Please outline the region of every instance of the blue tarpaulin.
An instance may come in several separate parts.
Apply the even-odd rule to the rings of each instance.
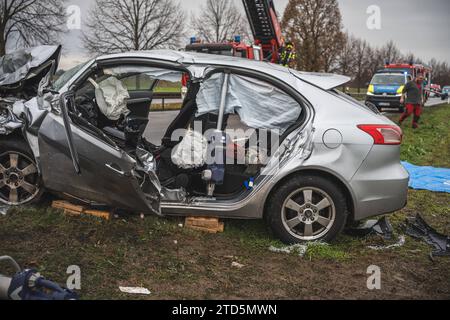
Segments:
[[[409,187],[413,189],[422,190],[427,190],[437,192],[443,192],[450,193],[450,169],[444,168],[425,167],[417,166],[411,164],[407,162],[401,162],[410,175]]]

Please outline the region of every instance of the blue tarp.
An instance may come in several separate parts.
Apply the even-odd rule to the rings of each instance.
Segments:
[[[422,190],[427,190],[437,192],[443,192],[450,193],[450,169],[444,168],[425,167],[417,166],[411,164],[407,162],[401,162],[410,175],[409,187],[413,189]]]

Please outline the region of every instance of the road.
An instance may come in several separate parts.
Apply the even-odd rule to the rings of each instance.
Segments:
[[[428,102],[424,105],[427,107],[430,107],[439,105],[447,103],[447,100],[441,100],[441,98],[429,98]]]
[[[163,137],[168,127],[173,121],[179,113],[179,111],[164,111],[160,112],[151,112],[149,118],[150,118],[149,123],[143,136],[150,142],[156,145],[160,145]]]
[[[174,120],[179,113],[179,111],[162,111],[160,112],[151,112],[149,116],[150,120],[145,132],[144,133],[144,137],[150,142],[156,145],[160,145],[163,137],[168,127]],[[245,130],[250,129],[241,123],[239,117],[235,115],[231,115],[228,120],[228,124],[227,128],[234,129],[243,129]]]

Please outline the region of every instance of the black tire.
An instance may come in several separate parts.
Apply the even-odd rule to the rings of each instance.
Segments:
[[[297,175],[283,183],[271,196],[267,203],[265,218],[267,224],[277,238],[278,237],[284,244],[293,244],[302,243],[310,241],[320,241],[329,242],[335,239],[343,230],[346,224],[348,211],[346,198],[340,187],[328,179],[317,175]],[[302,205],[300,212],[285,207],[293,194],[301,200],[293,203]],[[304,235],[307,235],[306,224],[312,224],[312,228],[317,230],[316,238],[312,239],[306,239]],[[330,206],[321,210],[314,202],[319,201],[322,196],[330,203]],[[292,230],[286,224],[296,219],[307,219],[307,223],[302,222]],[[311,202],[314,208],[314,213],[309,209],[303,210],[305,206],[310,207],[306,198],[305,192],[312,192]],[[323,226],[324,221],[328,221],[328,227]],[[308,210],[308,217],[306,217],[306,210]],[[303,236],[301,229],[303,226]],[[310,214],[315,216],[309,217]],[[291,218],[286,216],[291,215]],[[324,230],[320,231],[322,227]]]
[[[18,160],[17,169],[22,171],[32,163],[35,167],[32,173],[21,175],[19,184],[25,186],[24,181],[27,185],[26,186],[29,191],[30,189],[30,185],[37,189],[32,193],[28,192],[25,188],[21,187],[17,189],[17,202],[12,203],[12,202],[5,200],[11,192],[11,188],[7,186],[2,186],[0,189],[0,205],[6,205],[13,206],[33,204],[38,203],[42,197],[44,190],[41,177],[38,172],[36,161],[32,152],[27,143],[21,138],[17,136],[8,136],[4,137],[0,137],[0,163],[4,168],[8,169],[8,158],[12,154],[18,155]],[[0,182],[6,183],[6,172],[0,166]]]

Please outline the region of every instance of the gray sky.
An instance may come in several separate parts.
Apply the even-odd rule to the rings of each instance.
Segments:
[[[338,0],[343,17],[344,28],[352,34],[368,41],[373,45],[378,46],[385,44],[388,40],[393,40],[402,52],[407,53],[412,52],[426,61],[434,57],[439,60],[444,60],[450,63],[450,39],[449,35],[450,25],[449,15],[450,11],[450,0]],[[64,56],[61,67],[65,68],[88,59],[80,40],[81,31],[75,30],[63,35]],[[381,30],[369,30],[366,23],[368,19],[367,8],[372,5],[377,5],[381,10]],[[207,0],[178,0],[189,15],[199,13],[200,8]],[[87,11],[95,0],[69,0],[68,4],[79,5],[82,11],[82,20],[86,17]],[[274,0],[278,12],[281,16],[289,0]],[[229,0],[235,1],[237,6],[244,12],[243,6],[240,0]]]

